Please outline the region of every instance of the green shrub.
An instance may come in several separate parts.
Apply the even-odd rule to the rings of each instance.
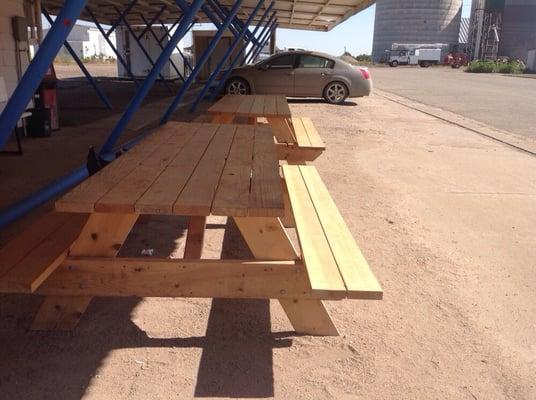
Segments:
[[[496,63],[491,61],[473,61],[468,64],[468,66],[465,72],[476,73],[492,73],[496,71],[496,67],[497,67]]]
[[[497,72],[505,74],[519,74],[523,73],[525,69],[525,65],[522,63],[518,61],[509,61],[511,62],[503,63],[499,63],[497,66]]]

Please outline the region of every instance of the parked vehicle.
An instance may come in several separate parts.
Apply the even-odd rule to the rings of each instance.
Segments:
[[[372,90],[372,82],[370,73],[368,69],[351,65],[337,58],[324,53],[305,51],[293,51],[279,53],[259,63],[234,69],[225,85],[225,94],[279,94],[291,97],[323,97],[328,103],[341,104],[349,97],[359,97],[368,96]]]
[[[396,67],[399,65],[418,65],[425,68],[439,64],[441,60],[441,49],[427,49],[421,48],[410,51],[411,50],[391,50],[389,53],[389,57],[388,64],[392,67]]]

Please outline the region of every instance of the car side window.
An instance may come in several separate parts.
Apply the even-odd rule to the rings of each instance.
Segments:
[[[334,61],[322,57],[310,55],[300,55],[300,61],[299,68],[334,68]]]
[[[289,69],[294,68],[295,60],[295,56],[291,54],[286,54],[288,55],[283,55],[272,59],[267,62],[267,65],[269,69]]]

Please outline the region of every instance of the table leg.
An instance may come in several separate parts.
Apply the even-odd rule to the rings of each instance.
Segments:
[[[70,248],[69,255],[74,256],[91,256],[112,257],[116,256],[138,218],[138,214],[114,214],[94,213],[89,218],[78,238]],[[32,325],[32,330],[71,330],[75,328],[82,315],[91,301],[91,297],[85,296],[47,296],[39,309]]]
[[[267,121],[272,127],[275,136],[278,142],[283,143],[297,143],[293,133],[290,122],[286,118],[274,117],[267,117]]]
[[[294,218],[292,212],[290,200],[288,190],[284,178],[282,178],[283,197],[285,213],[284,217],[281,218],[281,222],[282,222],[284,227],[288,228],[295,227],[295,223]]]
[[[281,222],[278,218],[242,218],[234,217],[235,221],[251,251],[256,259],[267,260],[294,260],[298,258],[297,253]],[[339,334],[322,301],[317,299],[278,299],[282,307],[296,332],[301,334],[335,336]]]
[[[202,255],[206,223],[206,216],[197,217],[199,216],[193,216],[189,218],[189,219],[186,243],[185,247],[184,258],[187,259],[200,259]]]
[[[214,123],[229,124],[233,123],[234,119],[234,115],[233,114],[223,113],[213,114],[212,121]]]

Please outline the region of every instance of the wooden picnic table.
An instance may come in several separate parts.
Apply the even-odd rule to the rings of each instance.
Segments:
[[[322,302],[323,299],[381,299],[382,291],[314,166],[300,165],[284,165],[282,179],[271,128],[266,125],[243,125],[170,122],[153,133],[142,142],[56,201],[56,210],[44,216],[0,249],[0,293],[33,293],[45,296],[31,327],[37,330],[70,330],[75,327],[94,296],[187,297],[277,299],[297,332],[306,334],[337,335],[337,330]],[[189,216],[184,256],[180,259],[149,257],[116,257],[140,214]],[[207,219],[211,215],[232,217],[252,253],[253,259],[229,260],[201,259]],[[300,247],[299,253],[279,218],[287,216],[290,209]],[[289,205],[284,205],[283,190],[288,194]]]
[[[249,124],[257,124],[259,118],[265,118],[272,128],[274,136],[277,142],[277,148],[278,158],[293,163],[304,163],[308,161],[313,161],[325,151],[325,145],[312,122],[309,118],[292,117],[286,97],[281,95],[226,95],[207,110],[212,116],[212,121],[216,123],[233,123],[239,118],[245,118]]]

